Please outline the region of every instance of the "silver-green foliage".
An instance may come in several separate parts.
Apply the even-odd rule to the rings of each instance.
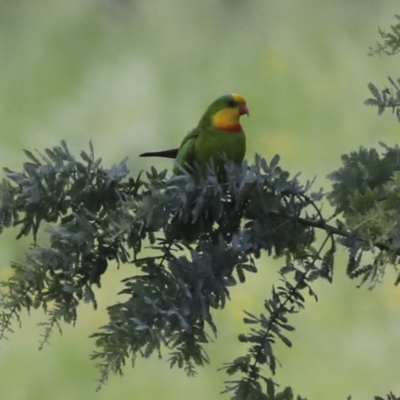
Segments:
[[[12,331],[12,321],[20,321],[21,311],[42,308],[49,317],[43,324],[42,344],[47,342],[54,329],[61,329],[61,322],[76,323],[80,303],[88,302],[97,307],[94,285],[101,286],[103,273],[111,273],[109,266],[111,261],[136,270],[121,282],[121,300],[108,308],[109,322],[94,333],[96,349],[92,356],[101,370],[100,384],[105,382],[110,371],[120,373],[128,360],[134,363],[137,357],[168,354],[170,366],[184,369],[189,376],[196,375],[196,369],[209,361],[204,344],[216,338],[217,328],[212,311],[226,307],[232,285],[245,284],[247,273],[257,273],[257,259],[264,254],[282,259],[280,278],[264,302],[265,312],[257,316],[247,310],[243,320],[249,331],[238,335],[238,340],[248,345],[246,353],[221,367],[230,377],[225,390],[235,399],[295,399],[289,387],[276,394],[273,378],[278,362],[273,347],[278,340],[292,347],[288,334],[294,330],[289,317],[305,307],[305,296],[317,297],[311,285],[318,279],[332,281],[337,243],[349,251],[348,276],[375,283],[388,264],[395,264],[400,246],[398,223],[400,149],[386,147],[382,157],[374,150],[362,150],[343,157],[344,167],[331,175],[334,185],[329,197],[337,212],[334,224],[321,213],[322,192],[311,192],[311,181],[303,185],[279,166],[278,155],[269,162],[257,155],[253,164],[243,163],[240,167],[226,160],[224,177],[216,173],[211,163],[205,172],[198,168],[177,176],[154,170],[131,179],[125,161],[109,169],[103,167],[100,159],[96,159],[92,147],[75,158],[65,143],[36,154],[26,151],[27,160],[21,173],[5,169],[5,177],[0,187],[0,228],[21,227],[18,236],[32,236],[32,244],[23,261],[12,264],[14,272],[11,278],[1,283],[0,335],[4,338]],[[363,255],[379,248],[372,266],[369,259],[364,264]],[[38,244],[37,235],[48,237],[47,244]],[[316,243],[316,230],[320,230],[324,236]]]
[[[389,77],[390,86],[383,89],[379,89],[372,83],[368,83],[368,88],[373,96],[365,100],[364,104],[370,106],[374,106],[378,108],[378,115],[382,114],[386,108],[390,108],[396,115],[400,122],[400,77],[395,80]],[[370,48],[370,55],[383,54],[391,56],[396,55],[400,52],[400,22],[390,26],[390,30],[388,31],[381,29],[378,30],[382,41],[378,41],[375,48]],[[396,20],[400,20],[400,15],[396,15]]]

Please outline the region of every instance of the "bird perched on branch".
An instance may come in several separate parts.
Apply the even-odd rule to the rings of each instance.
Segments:
[[[220,97],[209,106],[201,118],[197,126],[186,135],[179,148],[154,152],[147,152],[140,155],[142,157],[159,157],[176,158],[176,164],[174,168],[174,173],[178,174],[181,172],[179,167],[184,168],[192,165],[196,161],[202,168],[212,158],[217,170],[223,170],[224,161],[222,157],[224,153],[227,159],[239,164],[243,161],[246,149],[246,140],[244,132],[240,123],[240,117],[245,114],[249,115],[249,110],[244,97],[238,94],[228,94]]]

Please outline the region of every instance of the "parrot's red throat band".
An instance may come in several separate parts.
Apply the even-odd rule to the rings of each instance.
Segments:
[[[240,132],[242,131],[242,127],[240,123],[237,123],[233,124],[224,124],[214,125],[214,127],[220,130],[231,132]]]

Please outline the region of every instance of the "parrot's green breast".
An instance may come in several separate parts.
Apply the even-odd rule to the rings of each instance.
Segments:
[[[224,156],[229,160],[239,164],[243,161],[246,150],[246,140],[245,135],[242,129],[234,132],[224,131],[211,127],[204,129],[198,127],[188,134],[182,143],[176,158],[176,164],[183,168],[191,166],[196,162],[203,167],[212,159],[216,169],[222,171],[224,166]],[[175,167],[174,172],[179,174],[179,167]]]
[[[221,131],[214,128],[209,128],[198,137],[195,144],[195,158],[200,165],[203,166],[212,158],[216,167],[219,168],[223,167],[224,162],[222,157],[224,153],[228,159],[236,163],[240,164],[243,160],[246,150],[246,140],[244,132],[242,130],[237,132]]]

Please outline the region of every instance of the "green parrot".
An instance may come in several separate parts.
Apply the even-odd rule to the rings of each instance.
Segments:
[[[245,114],[249,115],[249,111],[244,96],[237,94],[228,94],[220,97],[209,106],[201,118],[197,126],[186,135],[179,148],[155,152],[147,152],[140,155],[142,157],[150,157],[154,156],[172,158],[176,158],[176,164],[173,170],[175,174],[181,173],[180,167],[192,166],[195,161],[202,167],[212,158],[215,166],[217,170],[222,171],[224,164],[222,154],[225,154],[228,159],[238,164],[242,162],[245,155],[246,147],[246,141],[245,134],[239,121],[240,117]]]

